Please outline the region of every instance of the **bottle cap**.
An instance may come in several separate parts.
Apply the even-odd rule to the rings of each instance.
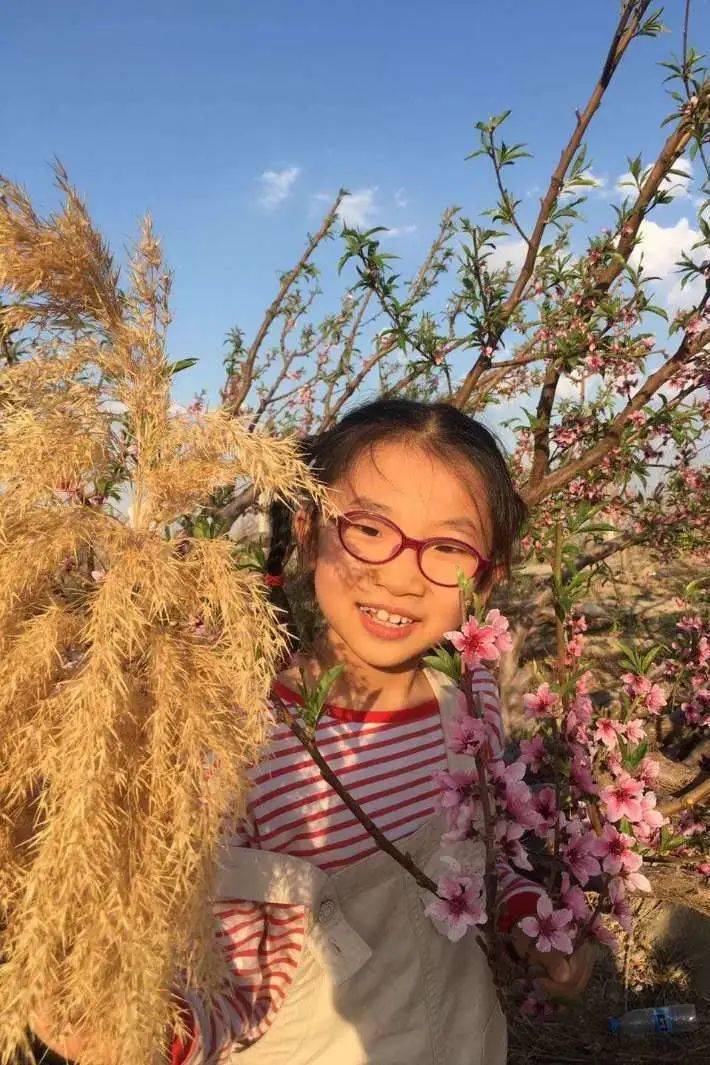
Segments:
[[[619,1018],[609,1018],[608,1024],[610,1032],[614,1033],[618,1033],[620,1025]]]

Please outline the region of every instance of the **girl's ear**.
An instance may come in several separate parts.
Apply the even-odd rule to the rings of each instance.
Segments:
[[[301,507],[294,514],[293,522],[294,536],[300,557],[304,565],[309,568],[315,566],[316,548],[317,526],[315,519],[315,513],[311,508]]]
[[[485,573],[482,581],[477,589],[478,595],[482,597],[485,603],[495,588],[505,577],[505,566],[502,564],[498,564],[491,567],[489,571]]]

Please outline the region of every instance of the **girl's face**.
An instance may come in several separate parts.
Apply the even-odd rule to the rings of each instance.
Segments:
[[[375,566],[352,557],[341,545],[335,523],[331,522],[319,528],[314,577],[317,600],[328,626],[328,639],[340,656],[367,670],[400,671],[415,668],[422,655],[442,638],[444,632],[460,627],[459,588],[442,587],[429,581],[418,567],[415,549],[406,549],[390,561]],[[485,489],[481,478],[474,469],[467,470],[466,484],[461,475],[416,445],[403,442],[383,442],[363,452],[347,476],[332,486],[336,501],[343,511],[358,509],[381,514],[397,524],[406,536],[422,540],[433,537],[452,537],[474,547],[485,557],[491,557],[491,520]],[[368,616],[360,608],[363,604],[416,620],[396,639],[388,639],[374,631]]]

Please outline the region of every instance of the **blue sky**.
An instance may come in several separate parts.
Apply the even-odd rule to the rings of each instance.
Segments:
[[[516,168],[515,191],[524,198],[528,218],[572,127],[575,107],[583,106],[599,72],[619,8],[618,0],[539,0],[389,0],[380,4],[335,0],[239,0],[195,3],[124,0],[121,5],[41,1],[5,13],[1,30],[4,87],[0,99],[4,174],[26,187],[42,211],[57,205],[49,164],[59,157],[120,259],[146,209],[151,212],[175,276],[171,357],[199,356],[201,364],[176,378],[175,397],[183,402],[204,386],[213,402],[221,383],[224,334],[236,323],[252,334],[275,291],[278,273],[297,259],[307,231],[316,227],[326,199],[344,185],[354,194],[353,219],[399,230],[387,238],[406,276],[424,255],[443,207],[455,201],[473,218],[492,202],[492,184],[484,162],[464,161],[476,144],[475,121],[511,107],[507,138],[526,141],[536,157]],[[589,223],[602,225],[627,156],[641,152],[647,160],[663,140],[660,122],[670,110],[657,63],[680,51],[683,2],[671,0],[663,16],[671,34],[634,42],[588,138],[594,172],[606,185],[591,196]],[[667,260],[685,232],[691,233],[696,209],[691,186],[665,211],[657,238]],[[710,38],[710,1],[694,0],[691,35],[697,46]],[[333,277],[325,279],[326,297],[339,291]],[[336,305],[324,298],[323,311]]]

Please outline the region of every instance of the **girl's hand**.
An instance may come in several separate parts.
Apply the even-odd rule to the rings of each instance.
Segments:
[[[42,1007],[31,1015],[28,1022],[31,1030],[53,1053],[72,1062],[80,1063],[85,1053],[86,1039],[79,1031],[70,1028],[60,1032],[56,1023],[47,1007]],[[102,1065],[119,1065],[119,1054],[113,1049],[107,1048],[102,1057]]]
[[[530,969],[530,975],[536,978],[535,982],[543,992],[551,997],[576,998],[584,992],[593,971],[597,955],[596,944],[586,939],[571,955],[565,955],[558,951],[540,952],[517,924],[511,932],[511,940],[513,947],[518,955]]]

